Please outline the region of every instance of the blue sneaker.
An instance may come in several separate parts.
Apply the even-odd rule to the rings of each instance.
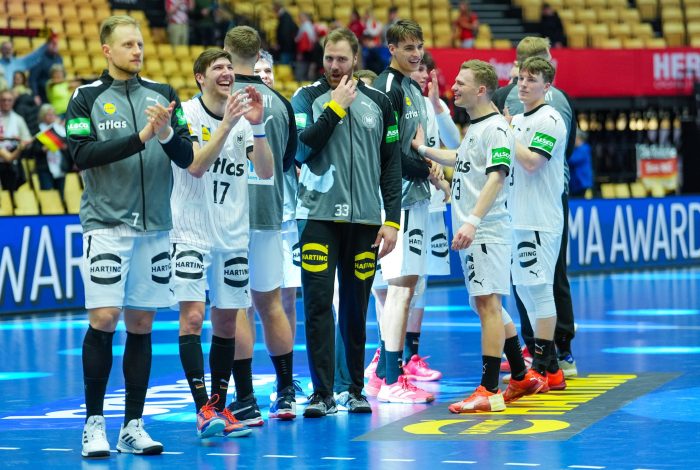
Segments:
[[[271,403],[268,416],[271,418],[275,418],[283,420],[291,420],[296,418],[296,408],[295,391],[293,386],[288,386],[279,393],[275,401]]]

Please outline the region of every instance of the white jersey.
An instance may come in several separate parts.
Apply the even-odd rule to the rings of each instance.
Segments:
[[[253,145],[253,131],[247,120],[241,118],[231,131],[220,154],[204,175],[200,178],[194,177],[185,169],[172,165],[174,181],[171,202],[173,222],[170,240],[174,243],[185,243],[207,249],[236,250],[248,247],[249,232],[248,164],[247,149]],[[221,122],[221,117],[215,115],[204,106],[200,96],[181,104],[190,127],[190,133],[196,137],[200,146],[205,146]]]
[[[506,120],[499,113],[492,113],[472,121],[457,152],[452,185],[452,214],[454,231],[458,230],[472,212],[483,188],[487,181],[489,173],[493,171],[504,171],[507,177],[510,173],[515,152],[515,138]],[[510,215],[506,206],[509,188],[507,180],[476,231],[474,243],[512,244],[512,236]]]
[[[516,159],[508,205],[513,221],[513,228],[558,233],[563,231],[563,219],[562,194],[564,190],[564,162],[567,139],[567,129],[562,117],[551,105],[543,104],[532,111],[514,116],[511,123],[517,141],[526,146],[532,151],[546,157],[548,162],[534,173],[528,173]]]
[[[428,97],[424,97],[427,117],[427,127],[425,135],[425,142],[428,147],[437,148],[441,148],[441,143],[450,147],[445,141],[445,137],[449,137],[448,142],[459,136],[459,131],[449,117],[450,122],[454,129],[448,129],[444,130],[440,129],[437,117],[433,106]],[[431,183],[430,187],[431,193],[431,197],[429,209],[430,212],[443,212],[447,209],[444,201],[445,195],[443,191],[438,191]],[[445,113],[449,114],[449,109],[446,103],[441,99],[440,101]],[[459,141],[458,138],[452,147],[456,147]],[[442,135],[447,133],[448,136]]]

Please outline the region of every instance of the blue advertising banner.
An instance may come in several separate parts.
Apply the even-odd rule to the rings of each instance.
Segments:
[[[568,261],[569,273],[578,273],[696,265],[700,264],[700,196],[648,199],[582,200],[570,200]],[[0,313],[19,313],[62,309],[83,308],[84,294],[81,272],[82,238],[78,216],[39,216],[35,217],[0,217]],[[464,282],[458,254],[450,249],[452,272],[450,277],[435,277],[436,281],[453,280]],[[453,232],[448,210],[449,244]]]

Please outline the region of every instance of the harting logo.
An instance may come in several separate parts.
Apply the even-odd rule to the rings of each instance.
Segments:
[[[249,272],[248,259],[244,257],[236,257],[225,262],[224,267],[224,283],[233,287],[245,287],[249,281]]]
[[[128,127],[128,123],[126,121],[122,121],[108,120],[109,121],[102,122],[98,124],[98,129],[103,130],[125,129]]]
[[[302,269],[311,272],[320,272],[328,269],[328,245],[323,245],[316,243],[307,243],[302,246],[301,251],[301,265]]]
[[[153,281],[159,284],[168,284],[171,278],[171,259],[168,252],[162,252],[151,259],[151,269],[152,275],[151,277]]]
[[[376,266],[376,257],[375,253],[369,251],[358,254],[354,257],[354,273],[356,277],[360,280],[366,280],[374,275]]]
[[[121,280],[121,258],[115,254],[107,253],[94,256],[90,260],[90,265],[89,269],[90,273],[90,280],[96,284],[105,285],[115,284]]]
[[[409,232],[409,250],[417,255],[421,255],[423,247],[423,231],[419,229],[414,229]]]
[[[529,242],[522,242],[517,245],[518,257],[519,263],[521,267],[526,268],[531,266],[537,263],[537,257],[536,244]]]
[[[448,241],[446,233],[438,233],[431,238],[431,249],[432,255],[438,257],[442,258],[447,257],[449,253],[448,246]]]
[[[175,276],[184,279],[202,279],[204,267],[202,253],[194,250],[188,250],[177,253],[175,263]]]

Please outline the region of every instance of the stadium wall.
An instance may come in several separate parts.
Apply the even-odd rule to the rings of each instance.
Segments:
[[[570,201],[568,265],[570,273],[633,270],[667,267],[697,266],[700,262],[700,196],[659,198],[574,200]],[[0,314],[25,313],[83,308],[84,294],[81,272],[82,238],[78,216],[67,216],[2,217],[0,273]],[[464,282],[457,252],[450,251],[453,274],[435,279]]]

